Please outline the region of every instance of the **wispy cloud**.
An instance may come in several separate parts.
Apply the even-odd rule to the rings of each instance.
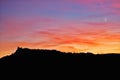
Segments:
[[[0,3],[0,11],[1,9],[0,18],[0,53],[6,54],[14,49],[18,46],[28,47],[33,48],[43,48],[56,49],[66,51],[86,51],[99,52],[103,50],[105,52],[113,52],[120,52],[119,50],[120,46],[120,16],[120,0],[28,0],[11,0],[13,1],[5,0],[1,0]]]

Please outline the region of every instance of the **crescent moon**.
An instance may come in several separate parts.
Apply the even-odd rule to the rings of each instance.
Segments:
[[[107,22],[107,18],[104,18],[104,21]]]

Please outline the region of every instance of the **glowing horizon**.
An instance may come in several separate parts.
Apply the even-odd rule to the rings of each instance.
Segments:
[[[0,57],[7,55],[14,52],[18,46],[22,47],[40,49],[54,49],[67,52],[83,52],[104,53],[120,53],[120,1],[118,0],[28,0],[1,0],[0,3]]]

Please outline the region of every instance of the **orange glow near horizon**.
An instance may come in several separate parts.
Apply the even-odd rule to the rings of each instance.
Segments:
[[[23,42],[25,41],[17,42],[18,41],[14,42],[8,42],[10,41],[6,42],[0,42],[1,46],[0,47],[1,51],[0,49],[0,57],[11,54],[12,53],[14,53],[18,46],[25,48],[40,49],[54,49],[59,50],[65,52],[92,52],[96,54],[99,53],[99,54],[106,53],[120,53],[120,38],[119,33],[115,33],[113,34],[112,32],[112,34],[108,32],[105,32],[105,30],[103,34],[103,32],[99,30],[100,31],[93,31],[93,34],[90,30],[90,32],[87,31],[85,34],[85,30],[82,34],[82,32],[77,32],[73,35],[69,36],[71,35],[56,34],[52,32],[45,32],[41,31],[40,33],[40,31],[32,35],[31,38],[33,35],[35,39],[39,40],[39,37],[44,36],[44,37],[47,36],[47,37],[46,41],[36,42],[33,41],[29,42]],[[83,35],[80,35],[81,34]]]
[[[0,57],[2,57],[14,53],[18,46],[21,47],[25,48],[40,49],[54,49],[59,50],[65,52],[91,52],[96,54],[113,53],[120,53],[120,0],[11,0],[13,1],[5,0],[0,0]]]

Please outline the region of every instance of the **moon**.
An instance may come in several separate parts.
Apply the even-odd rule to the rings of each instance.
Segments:
[[[106,18],[104,18],[104,22],[107,22],[109,20]]]

